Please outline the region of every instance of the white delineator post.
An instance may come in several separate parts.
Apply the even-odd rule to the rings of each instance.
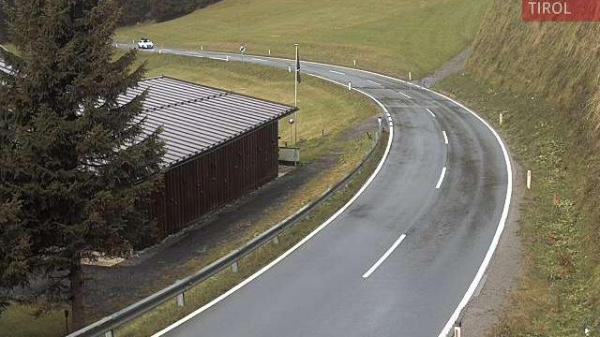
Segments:
[[[532,173],[531,170],[528,170],[527,173],[527,189],[530,190],[531,188],[532,177]]]
[[[412,81],[412,72],[409,72],[409,81]]]
[[[499,116],[499,125],[502,126],[503,124],[503,113],[500,113]]]
[[[461,337],[461,328],[462,327],[458,326],[454,328],[454,337]]]
[[[351,92],[352,88],[352,82],[349,82],[348,85],[348,90],[350,90]]]

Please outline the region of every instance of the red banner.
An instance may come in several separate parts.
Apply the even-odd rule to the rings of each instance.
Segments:
[[[600,0],[522,0],[522,17],[524,21],[550,21],[569,22],[600,21]]]

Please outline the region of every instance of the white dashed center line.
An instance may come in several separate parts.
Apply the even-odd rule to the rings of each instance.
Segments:
[[[445,177],[445,175],[447,170],[448,169],[444,166],[441,174],[437,184],[435,188],[438,189],[440,189],[441,186]]]
[[[393,252],[402,242],[406,237],[406,234],[402,234],[394,243],[374,265],[365,273],[361,276],[365,279],[371,276],[373,273]]]

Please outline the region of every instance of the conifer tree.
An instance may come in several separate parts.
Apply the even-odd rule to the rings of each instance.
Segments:
[[[84,281],[81,262],[83,258],[93,258],[93,251],[119,255],[130,250],[132,243],[139,235],[152,229],[147,205],[153,191],[160,182],[160,171],[164,149],[159,130],[143,131],[142,94],[129,102],[119,102],[119,98],[129,88],[134,87],[143,76],[144,67],[135,67],[135,51],[117,57],[112,46],[112,39],[119,12],[115,0],[21,0],[11,3],[5,2],[11,40],[19,52],[15,54],[0,49],[0,56],[11,70],[9,74],[0,73],[0,289],[29,288],[31,297],[47,299],[51,302],[70,300],[74,327],[82,326],[85,319],[82,285]]]

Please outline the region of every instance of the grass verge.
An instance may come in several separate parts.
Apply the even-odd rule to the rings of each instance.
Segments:
[[[238,52],[241,44],[247,44],[248,53],[267,55],[269,48],[274,56],[293,57],[293,42],[301,43],[301,55],[307,59],[351,66],[356,59],[361,68],[370,69],[405,77],[409,71],[418,76],[431,73],[467,47],[476,35],[483,14],[490,4],[491,0],[431,0],[427,1],[395,0],[362,1],[358,0],[301,1],[257,0],[225,0],[219,3],[174,20],[158,24],[152,23],[123,28],[118,31],[116,40],[129,43],[142,37],[148,37],[154,40],[158,46],[200,50],[202,46],[211,50]]]
[[[527,191],[521,214],[521,236],[525,251],[524,272],[519,288],[512,296],[499,325],[490,334],[494,336],[585,336],[584,330],[589,327],[591,336],[600,336],[600,309],[597,291],[600,278],[597,243],[589,239],[598,236],[593,231],[593,218],[583,205],[583,200],[594,196],[588,195],[586,185],[591,174],[591,163],[598,163],[585,145],[587,141],[581,132],[579,123],[547,102],[523,93],[514,93],[486,83],[480,82],[470,75],[450,77],[439,84],[437,88],[447,91],[476,110],[497,128],[508,142],[513,156],[525,169],[533,172],[532,190]],[[498,122],[500,113],[504,114],[504,122],[501,127]]]

